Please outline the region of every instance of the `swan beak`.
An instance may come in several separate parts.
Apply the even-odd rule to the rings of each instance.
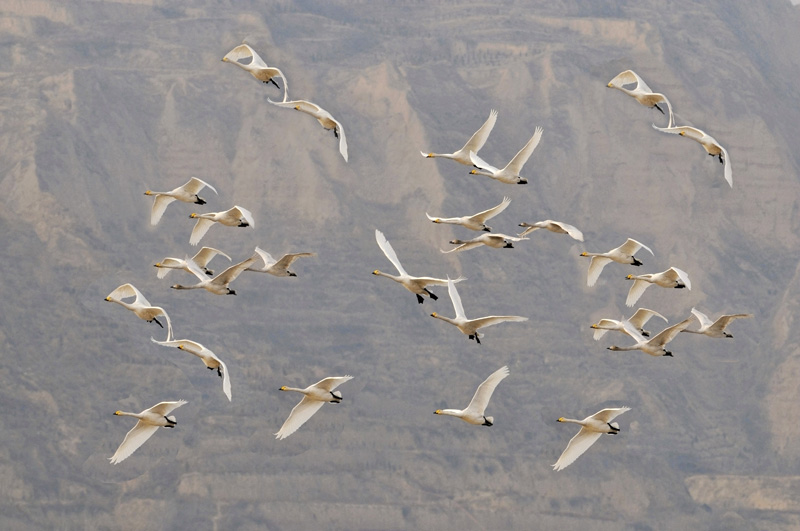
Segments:
[[[286,387],[287,386],[282,386],[278,389],[281,391],[285,391],[287,390]]]
[[[557,419],[557,422],[562,422],[565,420],[563,419],[565,418],[561,417]]]
[[[297,110],[300,110],[300,106],[298,105],[294,107],[296,111]]]
[[[185,350],[183,345],[178,345],[177,348],[181,350]]]
[[[680,136],[685,136],[685,131],[682,131],[678,134],[680,134]]]
[[[161,267],[161,263],[160,262],[153,265],[156,267]]]
[[[436,409],[438,410],[434,411],[434,414],[440,415],[441,414],[441,410],[440,409]]]
[[[441,221],[438,217],[437,219],[433,220],[434,223],[441,223]]]
[[[472,170],[471,169],[470,174],[476,174],[476,170]]]
[[[611,82],[610,81],[607,85],[608,88],[613,88],[613,86]]]
[[[373,275],[378,275],[379,273],[379,269],[378,271],[377,269],[372,272]]]
[[[227,57],[223,57],[221,60],[221,61],[225,62],[229,62],[228,61]]]
[[[103,300],[107,301],[111,301],[111,298],[109,297],[107,297]]]
[[[630,274],[626,276],[626,279],[631,280],[629,279],[633,279],[633,275],[631,274]]]
[[[587,256],[587,252],[583,252],[578,256]]]
[[[590,328],[595,329],[597,329],[597,325],[595,324],[594,324],[590,326]]]
[[[119,410],[115,412],[114,415],[118,415],[117,416],[121,415],[121,410],[120,412]]]
[[[434,311],[431,315],[431,317],[437,317],[437,313],[435,312]]]
[[[427,156],[427,158],[433,158],[434,156],[434,154],[433,153],[429,153]]]
[[[144,195],[152,195],[152,193],[149,189],[148,191],[144,192]]]
[[[197,217],[197,214],[195,213],[193,213],[188,217],[193,218]]]

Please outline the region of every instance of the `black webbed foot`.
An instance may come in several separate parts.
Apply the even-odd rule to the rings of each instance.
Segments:
[[[633,261],[631,265],[638,266],[644,265],[643,264],[643,263],[635,258],[635,256],[631,258]]]
[[[280,89],[280,86],[276,83],[274,79],[270,79],[269,81],[279,89]]]
[[[430,296],[432,300],[438,300],[438,296],[431,292],[426,288],[424,288],[424,291]]]
[[[206,201],[198,196],[195,196],[196,198],[195,204],[202,205],[206,204]]]
[[[154,322],[159,325],[162,329],[164,328],[163,326],[158,319],[154,317],[152,320]]]
[[[417,294],[415,294],[418,302],[419,304],[423,304],[424,303],[424,299],[421,295]]]
[[[663,115],[665,114],[663,110],[657,105],[659,104],[654,104],[654,107],[661,112],[662,116]]]

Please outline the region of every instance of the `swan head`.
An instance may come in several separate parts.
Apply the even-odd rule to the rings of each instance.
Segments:
[[[373,275],[380,275],[381,271],[377,269],[372,272]]]
[[[437,218],[431,221],[434,223],[441,223],[441,219],[439,218]]]
[[[458,245],[463,243],[465,243],[458,239],[454,239],[449,242],[451,244]]]
[[[431,312],[431,317],[436,317],[439,315],[435,312],[433,312],[432,314]]]
[[[614,87],[613,83],[609,82],[607,85],[608,88],[614,88]]]
[[[279,391],[286,391],[288,390],[287,386],[281,386],[279,389]]]
[[[161,263],[159,262],[153,265],[156,267],[161,267]]]
[[[298,105],[297,104],[294,108],[294,109],[299,111],[300,110],[300,106]]]
[[[610,346],[606,348],[609,350],[616,351],[620,350],[619,349],[619,347],[615,346]]]
[[[563,422],[565,421],[564,417],[559,417],[557,420],[557,422]]]
[[[434,158],[434,153],[428,153],[426,156],[426,158]]]
[[[122,411],[118,410],[114,412],[114,415],[118,416],[122,415]]]
[[[678,134],[681,136],[685,136],[686,132],[684,131],[682,131]]]
[[[590,328],[595,329],[599,328],[598,327],[597,324],[592,324],[590,327]]]
[[[625,278],[629,280],[633,279],[635,277],[631,274],[628,274]]]
[[[108,301],[110,301],[108,302],[112,301],[111,297],[109,296],[107,297],[103,300]]]
[[[580,253],[579,257],[580,256],[583,256],[584,257],[588,256],[588,253],[584,251],[585,252]]]
[[[195,213],[191,213],[189,217],[191,218],[195,218],[199,216]]]
[[[144,192],[144,195],[154,195],[152,191],[148,190]]]
[[[229,60],[227,57],[223,57],[221,60],[221,61],[226,62],[230,61]]]
[[[440,409],[436,409],[438,410],[434,411],[434,414],[440,415],[442,414],[442,410]]]
[[[470,171],[470,174],[476,174],[477,172],[477,170],[474,170],[474,169]]]

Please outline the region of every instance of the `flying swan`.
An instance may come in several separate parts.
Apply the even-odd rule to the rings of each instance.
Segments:
[[[740,318],[747,318],[752,317],[752,314],[740,314],[722,315],[717,320],[712,322],[706,315],[692,307],[691,311],[699,321],[701,327],[697,330],[691,330],[685,329],[683,332],[707,335],[714,338],[733,338],[732,334],[725,331],[725,329],[731,321]]]
[[[215,272],[207,267],[208,263],[218,254],[225,257],[230,261],[231,257],[219,250],[209,247],[203,247],[190,259],[207,275],[212,276]],[[180,269],[193,274],[186,259],[182,259],[170,257],[167,257],[153,265],[158,268],[157,277],[162,280],[172,269]]]
[[[276,106],[294,109],[310,115],[316,119],[325,130],[333,130],[335,137],[339,139],[339,150],[341,155],[347,163],[348,159],[348,152],[347,143],[344,130],[340,122],[335,119],[330,113],[316,104],[305,100],[300,100],[276,102],[268,99],[269,102]]]
[[[491,228],[486,225],[485,222],[503,212],[509,205],[512,200],[508,197],[504,197],[503,201],[496,206],[471,216],[467,216],[447,218],[436,217],[432,216],[426,212],[426,217],[434,223],[461,225],[468,229],[475,231],[482,231],[491,232]]]
[[[137,317],[148,322],[154,322],[164,329],[157,317],[161,315],[165,317],[167,324],[167,340],[171,340],[172,336],[172,329],[170,320],[168,315],[163,308],[151,305],[145,297],[136,287],[129,283],[118,286],[104,300],[117,303],[129,310],[134,312]],[[123,299],[134,297],[133,302],[127,303]]]
[[[134,417],[139,420],[134,427],[126,434],[125,438],[114,454],[109,460],[111,464],[117,464],[123,461],[142,445],[157,431],[158,427],[174,428],[177,422],[174,416],[168,416],[173,410],[187,403],[184,399],[179,401],[163,402],[159,403],[154,406],[139,413],[133,413],[121,411],[116,411],[113,415]]]
[[[637,344],[627,347],[611,346],[606,349],[616,351],[627,351],[640,350],[654,357],[664,356],[673,357],[672,352],[666,350],[666,344],[670,342],[679,333],[687,328],[692,319],[691,317],[685,320],[680,322],[665,329],[649,340],[640,335],[634,326],[628,322],[624,322],[625,332],[635,340]]]
[[[584,238],[582,232],[574,226],[561,222],[550,220],[544,220],[531,224],[523,222],[518,225],[525,228],[525,230],[517,236],[524,237],[536,230],[541,229],[545,229],[558,234],[567,234],[575,240],[583,242]]]
[[[617,89],[636,99],[641,105],[651,108],[655,108],[663,114],[665,114],[663,109],[658,104],[663,103],[667,106],[669,119],[668,123],[668,127],[674,126],[674,118],[672,108],[669,101],[663,94],[653,92],[640,76],[631,70],[627,70],[619,74],[607,84],[608,87]],[[625,88],[625,85],[636,84],[632,89]]]
[[[653,124],[653,127],[657,130],[665,133],[676,134],[687,137],[700,143],[709,155],[718,157],[720,163],[724,165],[724,178],[732,189],[732,169],[727,150],[712,137],[703,131],[693,127],[687,126],[661,128]]]
[[[514,248],[513,243],[530,239],[526,237],[515,237],[499,233],[490,233],[486,234],[482,234],[470,240],[453,239],[449,243],[458,246],[447,251],[439,249],[441,252],[446,254],[454,252],[460,252],[472,249],[483,245],[495,248]]]
[[[210,370],[216,370],[219,377],[223,379],[223,391],[230,402],[231,400],[231,387],[230,376],[225,363],[221,360],[210,350],[205,347],[201,344],[187,339],[167,341],[158,341],[151,337],[151,341],[162,346],[169,347],[175,347],[183,351],[194,355],[201,359],[205,365]]]
[[[476,166],[480,168],[490,166],[477,155],[478,151],[483,147],[496,122],[497,116],[497,110],[491,109],[489,118],[484,123],[472,136],[462,148],[453,153],[445,153],[421,152],[422,156],[428,158],[438,157],[451,159],[461,164],[469,166]]]
[[[183,202],[203,205],[207,202],[197,194],[206,186],[217,194],[216,189],[209,184],[193,176],[187,183],[168,192],[154,192],[148,189],[143,195],[154,196],[153,206],[151,212],[151,225],[156,225],[163,215],[168,205],[174,201],[179,200]]]
[[[628,280],[635,280],[629,291],[626,301],[626,306],[631,307],[636,303],[647,288],[652,284],[667,288],[675,288],[679,289],[686,288],[691,291],[691,283],[687,273],[680,269],[673,267],[660,273],[651,274],[635,275],[630,274],[626,276]]]
[[[269,67],[255,51],[248,44],[242,44],[229,51],[222,59],[223,62],[228,62],[237,66],[248,72],[258,80],[264,83],[271,83],[280,89],[279,85],[274,80],[275,77],[282,77],[284,84],[284,101],[286,101],[288,94],[288,85],[285,75],[277,68]]]
[[[640,308],[627,320],[622,317],[619,321],[611,319],[602,319],[597,323],[591,325],[590,328],[594,329],[593,340],[599,340],[609,331],[619,331],[627,334],[624,325],[625,321],[629,323],[643,336],[647,337],[651,334],[643,329],[644,325],[654,316],[661,318],[666,322],[669,322],[664,316],[657,312],[644,308]]]
[[[307,252],[284,254],[279,260],[275,260],[269,253],[256,246],[255,252],[260,256],[264,263],[264,267],[260,268],[253,267],[249,267],[244,271],[249,271],[265,273],[280,277],[296,277],[297,275],[288,269],[294,261],[301,257],[312,257],[316,254]]]
[[[528,142],[503,169],[499,169],[489,165],[476,156],[473,157],[474,153],[470,153],[472,164],[478,168],[470,171],[470,174],[487,176],[504,183],[509,184],[527,184],[528,180],[520,176],[523,167],[533,152],[540,142],[543,131],[542,127],[536,127],[534,134]]]
[[[189,217],[197,220],[190,237],[190,245],[197,245],[209,229],[215,222],[223,225],[237,227],[254,227],[254,220],[250,211],[242,207],[235,206],[228,210],[223,212],[216,212],[200,214],[192,213]]]
[[[495,389],[500,382],[509,375],[509,370],[506,365],[493,373],[482,383],[478,387],[469,405],[464,410],[450,409],[437,409],[433,414],[454,416],[474,425],[492,426],[495,419],[491,416],[486,417],[484,413],[488,404]]]
[[[343,398],[341,392],[335,390],[339,385],[352,379],[350,375],[341,377],[328,377],[304,389],[283,386],[278,390],[300,392],[305,396],[292,410],[289,416],[276,434],[276,439],[282,440],[291,435],[313,416],[322,406],[325,402],[340,403]]]
[[[258,259],[258,255],[254,254],[252,257],[229,267],[218,275],[209,279],[192,261],[186,260],[190,270],[200,281],[196,284],[187,286],[179,284],[172,285],[171,288],[179,290],[204,289],[216,295],[236,295],[235,290],[229,288],[229,284],[234,281],[237,277]]]
[[[571,419],[562,417],[557,420],[561,422],[579,424],[582,428],[570,441],[567,447],[553,466],[555,471],[559,471],[570,465],[593,445],[602,434],[617,434],[620,430],[618,423],[610,421],[631,409],[627,407],[604,409],[582,420]]]
[[[625,243],[620,246],[605,253],[596,253],[582,252],[579,256],[592,257],[588,270],[587,281],[588,286],[594,286],[599,276],[606,265],[612,261],[624,264],[630,264],[636,266],[643,265],[640,261],[635,258],[634,254],[643,248],[653,254],[651,249],[638,241],[628,238]]]

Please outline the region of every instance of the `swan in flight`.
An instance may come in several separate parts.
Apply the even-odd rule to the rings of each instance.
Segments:
[[[197,284],[186,286],[179,284],[172,285],[171,288],[179,290],[204,289],[216,295],[236,295],[235,290],[229,288],[229,284],[234,281],[237,277],[258,259],[258,255],[254,254],[252,257],[229,267],[221,273],[214,277],[209,279],[195,264],[188,260],[187,261],[190,271],[200,280]]]
[[[316,254],[307,252],[284,254],[279,260],[275,260],[269,253],[256,246],[255,252],[260,256],[264,263],[264,267],[261,268],[249,267],[244,271],[249,271],[265,273],[280,277],[296,277],[296,274],[288,269],[294,261],[301,257],[312,257]]]
[[[592,324],[590,328],[594,329],[593,340],[600,340],[609,330],[614,330],[627,333],[624,326],[625,321],[629,323],[643,336],[649,337],[650,333],[644,330],[643,326],[654,316],[661,318],[666,322],[669,322],[664,316],[657,312],[644,308],[640,308],[628,319],[621,318],[619,321],[611,319],[601,319],[598,323]]]
[[[487,176],[504,183],[511,184],[527,184],[528,180],[520,176],[523,167],[533,152],[540,142],[543,131],[542,127],[536,127],[534,134],[528,142],[503,169],[499,169],[487,164],[470,152],[472,164],[478,168],[470,171],[470,174]]]
[[[245,70],[258,80],[264,83],[271,83],[279,89],[281,88],[274,80],[275,77],[282,77],[284,84],[284,101],[286,101],[288,94],[288,86],[285,75],[277,68],[269,67],[255,51],[248,44],[242,44],[229,51],[222,59],[223,62],[228,62],[237,66]]]
[[[164,329],[157,317],[163,315],[167,323],[167,340],[172,339],[172,329],[170,320],[168,315],[163,308],[151,305],[145,297],[136,287],[129,283],[118,286],[104,300],[116,303],[135,313],[137,317],[148,322],[154,322]],[[129,303],[122,300],[130,297],[134,297],[133,302]]]
[[[207,267],[208,263],[218,254],[225,257],[230,261],[231,257],[219,250],[209,247],[203,247],[190,259],[207,275],[212,276],[215,272]],[[180,269],[190,273],[192,272],[188,265],[188,261],[185,259],[166,257],[161,261],[153,265],[158,268],[157,277],[162,280],[172,269]]]
[[[627,351],[640,350],[652,356],[664,356],[673,357],[672,352],[666,350],[666,344],[670,342],[679,333],[687,328],[693,317],[690,317],[682,321],[663,330],[658,334],[649,340],[642,336],[635,327],[628,322],[624,322],[625,332],[635,340],[637,344],[627,347],[611,346],[606,349],[616,351]]]
[[[492,109],[488,118],[484,123],[472,136],[462,148],[455,152],[447,154],[445,153],[421,152],[422,156],[428,158],[438,157],[451,159],[461,164],[469,166],[476,166],[480,168],[490,166],[477,155],[478,151],[483,147],[496,122],[497,116],[497,111]]]
[[[663,94],[653,92],[640,76],[631,70],[627,70],[619,74],[606,85],[610,88],[615,88],[633,97],[642,105],[651,108],[655,108],[663,114],[667,113],[657,104],[661,103],[665,104],[668,110],[668,127],[674,126],[674,118],[672,108],[669,101]],[[625,85],[636,84],[632,89],[625,88]]]
[[[237,227],[254,227],[254,220],[252,214],[246,208],[235,206],[228,210],[223,212],[216,212],[200,214],[192,213],[189,217],[197,220],[190,237],[190,245],[197,245],[209,229],[215,222],[223,225]]]
[[[707,335],[714,338],[732,338],[732,335],[725,331],[725,329],[731,321],[740,318],[747,318],[752,317],[752,314],[740,314],[722,315],[717,320],[712,322],[706,315],[692,307],[691,311],[699,321],[701,327],[697,330],[691,330],[685,329],[683,332]]]
[[[460,296],[458,293],[453,280],[448,278],[448,292],[455,311],[455,318],[450,318],[442,316],[434,312],[431,316],[449,323],[457,327],[463,334],[467,335],[470,340],[474,340],[480,345],[480,339],[483,335],[478,332],[478,329],[509,321],[518,322],[528,321],[528,317],[514,316],[490,316],[473,319],[467,319],[463,307]]]
[[[276,439],[282,440],[291,435],[313,416],[322,406],[325,402],[340,403],[343,398],[341,392],[334,390],[340,385],[354,378],[350,375],[341,377],[328,377],[304,389],[283,386],[278,390],[300,392],[305,396],[292,410],[289,416],[276,434]]]
[[[570,441],[567,447],[553,466],[555,471],[559,471],[570,465],[593,445],[602,434],[617,434],[620,430],[619,425],[611,420],[631,409],[627,407],[604,409],[582,420],[571,419],[562,417],[557,420],[561,422],[579,424],[582,428]]]
[[[134,417],[139,420],[134,427],[126,434],[125,438],[114,454],[109,460],[111,464],[117,464],[123,461],[142,445],[157,431],[158,427],[174,428],[177,422],[174,416],[168,415],[175,409],[187,403],[183,400],[158,403],[154,406],[139,413],[133,413],[121,411],[116,411],[113,415]]]
[[[635,240],[628,238],[625,243],[620,246],[605,253],[595,253],[583,252],[579,256],[592,257],[588,270],[587,281],[588,286],[594,286],[604,267],[612,261],[624,264],[628,264],[636,266],[643,265],[640,261],[635,258],[634,254],[643,248],[652,254],[652,250],[645,245]]]
[[[491,416],[486,417],[484,413],[488,404],[495,389],[500,382],[509,375],[509,370],[506,365],[493,373],[482,383],[478,387],[469,405],[464,410],[450,409],[437,409],[433,414],[454,416],[474,425],[492,426],[495,419]]]
[[[419,304],[424,302],[423,296],[427,296],[434,300],[439,298],[427,289],[427,285],[447,285],[448,281],[445,279],[440,279],[429,277],[411,277],[405,270],[399,260],[392,246],[385,237],[383,233],[376,229],[375,234],[376,240],[379,246],[385,255],[398,271],[399,276],[388,274],[376,269],[373,271],[373,275],[383,276],[401,284],[409,291],[415,294]],[[466,279],[460,276],[452,282],[459,282]]]
[[[703,131],[693,127],[687,126],[661,128],[653,124],[653,127],[657,130],[665,133],[676,134],[687,137],[700,143],[706,151],[708,155],[718,157],[719,162],[724,165],[724,178],[732,189],[732,169],[727,150],[712,137]]]
[[[567,234],[575,240],[583,242],[584,240],[582,232],[574,226],[561,222],[550,220],[545,220],[531,224],[522,222],[518,226],[526,228],[522,233],[517,236],[524,237],[536,230],[541,229],[545,229],[558,234]]]
[[[174,347],[194,355],[201,359],[205,365],[210,370],[216,370],[219,377],[223,379],[223,391],[230,402],[231,400],[231,387],[230,376],[227,367],[224,362],[217,357],[213,352],[205,347],[201,344],[187,339],[167,341],[158,341],[151,337],[151,341],[162,346],[169,347]]]
[[[629,280],[635,280],[629,291],[626,301],[626,306],[631,307],[636,303],[647,288],[652,284],[667,288],[675,288],[679,289],[686,288],[691,291],[691,283],[687,273],[680,269],[673,267],[660,273],[651,274],[635,275],[630,274],[625,277]]]
[[[153,206],[151,212],[151,225],[155,225],[158,223],[169,204],[176,200],[184,202],[203,205],[207,202],[197,194],[206,186],[217,194],[216,189],[209,184],[193,176],[187,183],[168,192],[154,192],[148,189],[143,195],[154,196]]]
[[[495,248],[514,248],[512,243],[530,239],[526,237],[515,237],[499,233],[488,233],[479,235],[475,238],[466,241],[458,239],[451,240],[449,243],[458,246],[447,251],[439,249],[444,254],[465,251],[484,245]]]
[[[335,137],[339,139],[339,150],[341,155],[347,163],[348,159],[348,151],[346,138],[344,130],[340,122],[335,119],[329,112],[314,103],[304,100],[300,100],[277,102],[268,99],[269,102],[276,106],[294,109],[310,115],[317,119],[324,129],[329,130],[333,130]]]
[[[435,223],[451,224],[460,225],[468,229],[475,231],[482,231],[491,232],[491,228],[485,224],[488,220],[496,216],[505,210],[509,205],[512,200],[508,197],[504,197],[503,201],[496,206],[482,212],[469,216],[446,218],[435,217],[430,215],[426,212],[427,218]]]

